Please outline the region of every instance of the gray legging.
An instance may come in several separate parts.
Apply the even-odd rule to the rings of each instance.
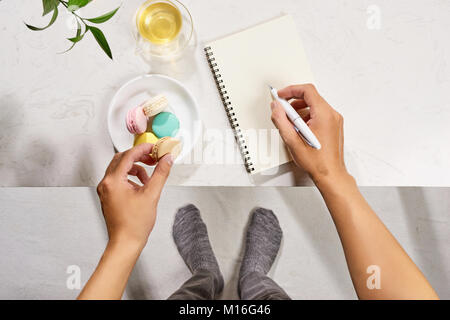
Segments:
[[[199,270],[194,273],[192,277],[188,280],[174,293],[167,299],[171,300],[213,300],[218,298],[223,288],[213,273],[207,270]],[[239,284],[239,295],[242,300],[290,300],[290,298],[284,290],[280,287],[271,279],[265,275],[259,272],[251,272],[240,279]]]

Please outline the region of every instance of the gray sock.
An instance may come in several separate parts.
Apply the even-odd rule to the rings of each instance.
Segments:
[[[180,254],[191,271],[193,273],[198,270],[208,270],[214,274],[219,282],[223,284],[223,280],[218,263],[210,245],[206,226],[202,220],[198,208],[191,204],[187,205],[187,206],[180,208],[176,214],[173,229],[173,238]]]
[[[245,252],[239,275],[240,279],[241,279],[250,272],[259,272],[265,275],[268,273],[275,259],[280,247],[282,236],[282,231],[277,218],[271,210],[260,208],[254,210],[247,232]]]

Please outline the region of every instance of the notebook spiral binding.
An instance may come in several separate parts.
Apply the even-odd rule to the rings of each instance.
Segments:
[[[210,46],[204,48],[204,49],[209,66],[212,72],[224,106],[231,126],[234,132],[235,138],[241,152],[244,162],[247,171],[250,173],[255,170],[255,169],[249,154],[248,149],[237,119],[231,102],[225,86],[223,82],[222,76],[215,60],[214,55]]]

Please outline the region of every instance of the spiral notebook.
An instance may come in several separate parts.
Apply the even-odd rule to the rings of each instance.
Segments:
[[[296,30],[295,23],[290,15],[286,15],[207,44],[204,49],[231,125],[235,132],[235,136],[243,157],[247,171],[252,174],[258,173],[273,168],[290,161],[290,156],[271,121],[269,84],[276,88],[282,88],[290,84],[307,83],[313,82],[313,77],[301,42]]]

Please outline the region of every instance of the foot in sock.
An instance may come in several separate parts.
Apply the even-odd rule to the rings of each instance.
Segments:
[[[241,279],[250,272],[260,272],[266,275],[269,271],[275,259],[280,247],[282,236],[282,231],[277,218],[271,210],[260,208],[254,210],[247,232],[246,239],[246,247],[244,256],[240,271],[240,277]]]
[[[206,270],[210,271],[217,276],[217,280],[223,285],[223,278],[220,271],[219,266],[210,244],[206,226],[202,220],[198,208],[191,204],[187,205],[187,206],[180,208],[176,214],[173,229],[173,238],[180,254],[191,271],[193,273],[198,270]]]

